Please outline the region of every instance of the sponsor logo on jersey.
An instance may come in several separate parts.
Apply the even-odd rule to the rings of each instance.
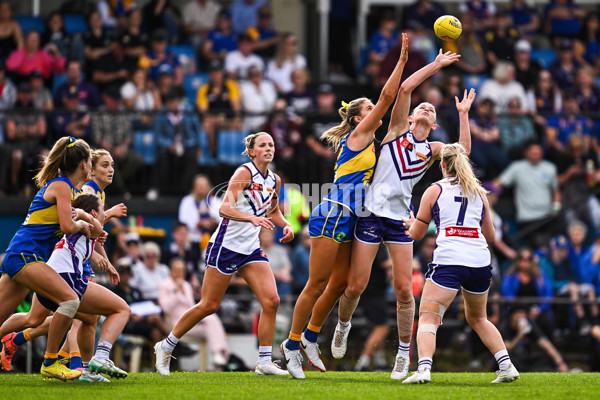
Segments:
[[[343,232],[338,233],[336,236],[335,236],[338,241],[342,241],[346,236],[347,235]]]
[[[423,161],[427,161],[427,156],[419,152],[416,152],[416,156]]]
[[[412,151],[414,147],[414,145],[406,138],[402,140],[401,145],[401,146],[405,148],[409,151]]]
[[[468,238],[478,238],[479,236],[478,229],[476,228],[454,227],[446,227],[445,229],[445,233],[447,237],[454,236]]]

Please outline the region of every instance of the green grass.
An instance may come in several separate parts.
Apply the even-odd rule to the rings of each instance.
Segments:
[[[432,373],[432,383],[425,385],[403,385],[399,382],[390,380],[389,373],[323,372],[308,372],[306,381],[296,381],[289,377],[257,376],[250,372],[240,373],[175,373],[167,377],[152,373],[133,374],[123,380],[115,380],[109,384],[50,381],[43,381],[40,375],[0,374],[0,399],[13,400],[92,399],[97,400],[148,399],[178,400],[183,399],[227,399],[231,400],[250,399],[308,399],[312,400],[355,399],[391,399],[406,400],[413,399],[426,400],[457,399],[498,400],[503,399],[518,400],[541,399],[600,399],[600,374],[584,373],[577,374],[533,373],[522,374],[519,381],[509,384],[489,384],[495,375],[491,373]]]

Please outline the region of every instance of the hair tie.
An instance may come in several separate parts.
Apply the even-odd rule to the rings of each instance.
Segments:
[[[66,147],[69,148],[74,146],[76,142],[76,139],[74,137],[70,136],[69,137],[69,142]]]
[[[349,105],[350,104],[343,101],[341,101],[342,106],[346,109],[348,109]]]

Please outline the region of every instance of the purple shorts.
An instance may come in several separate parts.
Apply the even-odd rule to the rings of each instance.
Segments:
[[[427,280],[430,280],[437,285],[446,289],[458,291],[461,287],[464,291],[475,294],[483,294],[489,290],[492,276],[492,266],[482,267],[477,268],[462,266],[429,264],[429,268],[425,276]]]
[[[264,252],[259,248],[255,250],[250,254],[242,254],[229,250],[225,247],[216,245],[213,243],[209,243],[207,247],[205,261],[207,266],[217,268],[222,273],[226,275],[231,275],[237,272],[241,268],[246,265],[253,262],[264,262],[268,263],[269,261]]]
[[[73,289],[78,296],[80,301],[81,300],[89,284],[89,280],[77,272],[75,273],[58,273],[67,283],[71,289]],[[55,302],[38,294],[36,294],[39,301],[44,307],[51,311],[56,311],[59,306]]]
[[[355,227],[355,236],[359,241],[371,244],[378,244],[382,242],[387,243],[396,243],[409,244],[414,242],[408,235],[404,223],[400,221],[372,214],[365,217],[359,217]]]

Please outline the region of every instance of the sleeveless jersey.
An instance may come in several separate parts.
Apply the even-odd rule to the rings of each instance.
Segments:
[[[335,167],[335,175],[333,184],[328,194],[323,200],[340,204],[348,208],[356,215],[356,210],[361,211],[366,190],[370,183],[376,162],[376,158],[374,140],[367,145],[364,149],[357,151],[350,150],[347,145],[347,140],[353,131],[342,139],[338,156]]]
[[[8,247],[7,252],[20,253],[22,252],[33,253],[47,260],[51,254],[54,246],[62,234],[57,209],[56,203],[48,203],[43,197],[46,190],[51,183],[58,181],[63,181],[68,183],[71,189],[71,200],[81,192],[73,185],[67,177],[58,177],[49,181],[38,191],[30,205],[27,217],[17,230]]]
[[[68,235],[64,235],[62,239],[56,244],[51,256],[47,263],[54,270],[59,273],[77,273],[81,276],[83,273],[83,264],[89,261],[93,251],[96,239],[89,239],[80,232]]]
[[[100,189],[96,182],[92,180],[89,181],[83,185],[83,193],[92,193],[98,196],[101,200],[103,205],[105,205],[105,194],[104,190]]]
[[[431,161],[432,153],[428,140],[417,141],[410,130],[394,140],[382,145],[374,174],[373,180],[366,194],[365,205],[367,210],[378,216],[398,220],[410,217],[412,193],[414,187],[424,175]]]
[[[479,194],[474,198],[466,198],[463,194],[459,184],[450,182],[447,178],[441,180],[436,183],[442,190],[432,210],[433,219],[437,228],[436,247],[433,254],[433,264],[444,265],[457,265],[471,267],[485,267],[490,265],[491,258],[487,243],[481,230],[485,210],[483,200]]]
[[[234,207],[238,210],[247,214],[261,217],[265,217],[268,210],[276,194],[276,180],[275,175],[271,170],[267,170],[267,174],[263,176],[252,161],[241,165],[250,171],[252,178],[248,186],[239,195]],[[214,243],[210,252],[220,251],[221,246],[230,250],[242,254],[250,254],[260,247],[259,238],[260,226],[255,226],[249,222],[236,221],[223,216],[218,227],[211,237],[209,243]]]

